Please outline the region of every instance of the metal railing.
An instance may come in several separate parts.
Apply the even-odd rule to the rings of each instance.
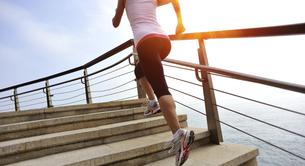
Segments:
[[[181,101],[176,101],[179,105],[206,116],[207,118],[208,128],[212,135],[210,140],[214,143],[218,144],[222,139],[220,123],[267,144],[304,161],[305,161],[304,155],[298,154],[268,141],[255,135],[240,129],[220,120],[218,113],[218,108],[222,109],[258,122],[280,130],[298,137],[305,138],[305,135],[267,122],[247,115],[216,103],[214,92],[218,92],[261,104],[298,115],[299,116],[304,116],[304,113],[271,104],[220,90],[213,88],[213,85],[211,75],[241,80],[249,82],[256,83],[300,93],[305,94],[305,86],[257,76],[238,72],[221,69],[209,66],[205,48],[204,41],[210,39],[234,38],[257,37],[282,36],[291,35],[305,35],[305,23],[299,24],[279,26],[258,28],[243,29],[237,30],[215,31],[209,32],[174,35],[170,36],[171,40],[198,40],[199,48],[198,47],[199,64],[170,59],[163,60],[166,62],[165,66],[172,67],[193,72],[197,80],[201,82],[201,85],[184,79],[166,75],[167,78],[186,83],[190,85],[194,85],[199,87],[203,87],[204,93],[204,98],[193,95],[177,88],[169,87],[172,90],[186,96],[190,97],[195,100],[198,100],[205,103],[206,114],[195,108],[189,106]]]
[[[211,68],[206,66],[186,62],[169,59],[166,59],[164,65],[172,68],[176,68],[190,71],[194,72],[194,75],[198,75],[198,69],[205,70]],[[281,130],[285,132],[305,139],[305,135],[297,132],[292,131],[283,127],[278,126],[257,118],[249,116],[245,114],[229,108],[215,103],[213,103],[213,107],[214,106],[231,112],[267,125],[274,128]],[[215,118],[215,121],[245,134],[265,143],[269,145],[285,152],[289,154],[305,161],[305,157],[298,154],[292,152],[270,142],[256,136],[250,133],[244,131],[227,123],[222,121],[218,118]],[[284,111],[296,114],[297,115],[305,117],[304,113],[289,109],[278,106],[264,102],[256,100],[246,97],[227,92],[226,91],[213,88],[210,88],[210,90],[215,91],[235,97],[253,102]],[[202,102],[206,102],[206,100],[201,97],[196,96],[184,91],[177,88],[173,88],[172,86],[169,86],[169,90],[170,89],[183,95],[190,97],[195,100],[198,100]],[[182,78],[174,77],[176,76],[165,75],[167,78],[184,83],[202,88],[202,85],[197,83],[186,80]],[[209,115],[193,107],[188,106],[185,102],[176,100],[176,103],[190,110],[198,113],[205,116]],[[305,94],[305,86],[299,85],[294,86],[290,84],[290,88],[299,90],[293,90]],[[269,85],[270,80],[264,82],[265,78],[261,78],[260,81],[262,82],[261,84]],[[213,68],[216,72],[209,72],[210,75],[213,75],[215,73],[219,74],[218,71],[222,71],[222,69],[217,69]],[[203,80],[198,76],[196,76],[197,80],[202,82],[207,80]],[[256,76],[247,75],[247,77],[257,79]],[[178,65],[179,66],[169,65],[167,63]],[[283,89],[288,89],[284,85]],[[228,77],[231,75],[229,74],[225,76]],[[245,73],[241,75],[246,75]],[[234,75],[236,74],[234,71]],[[182,68],[187,67],[189,68]],[[229,73],[231,72],[226,71]],[[257,81],[252,81],[255,82]],[[285,84],[287,83],[282,83]]]
[[[129,40],[95,59],[81,66],[62,72],[46,77],[24,83],[1,89],[0,92],[6,92],[13,91],[12,95],[0,97],[0,112],[13,110],[17,111],[30,109],[34,107],[38,108],[60,106],[84,102],[88,104],[92,103],[92,99],[98,99],[100,98],[126,92],[136,88],[136,86],[130,87],[135,80],[131,74],[133,71],[130,67],[132,53],[114,63],[104,68],[88,74],[87,69],[119,53],[133,45],[133,40]],[[102,89],[98,86],[127,75],[129,76],[129,81],[123,84],[113,87],[106,89]],[[17,89],[27,88],[35,84],[40,84],[44,82],[44,85],[37,88],[32,88],[29,90],[17,93]],[[125,90],[108,94],[101,94],[104,92],[116,90],[124,86],[129,86],[129,88]],[[58,82],[57,80],[53,85],[48,82],[64,77],[68,80]],[[76,74],[83,71],[83,75],[76,77],[68,77],[69,74]],[[125,97],[122,99],[134,98],[134,96]],[[129,67],[128,72],[118,73],[121,71],[125,71]],[[123,62],[129,62],[122,67]],[[95,87],[99,87],[93,91],[90,90]],[[107,78],[102,80],[101,78]],[[97,96],[91,96],[95,94]],[[91,85],[88,83],[91,82]]]
[[[201,97],[185,92],[183,90],[175,88],[169,85],[170,89],[182,95],[188,96],[197,101],[204,102],[205,112],[194,108],[180,101],[176,101],[177,104],[206,116],[208,129],[211,133],[211,142],[217,144],[223,141],[221,128],[221,124],[225,125],[283,151],[300,159],[305,160],[304,156],[295,153],[256,136],[252,134],[220,120],[218,113],[219,108],[259,122],[278,129],[301,138],[305,138],[304,135],[250,116],[221,105],[216,102],[215,92],[221,93],[260,104],[277,109],[295,114],[299,116],[305,116],[305,114],[294,110],[278,106],[221,90],[213,87],[212,76],[219,76],[256,83],[305,94],[305,86],[247,74],[238,72],[221,69],[209,66],[204,41],[210,39],[257,37],[292,35],[296,35],[305,34],[305,23],[299,24],[268,27],[233,30],[193,33],[170,36],[171,40],[197,40],[199,46],[198,50],[199,64],[192,63],[170,59],[165,59],[164,65],[168,67],[175,68],[186,71],[193,72],[195,78],[201,83],[196,83],[192,81],[168,75],[166,75],[167,78],[182,82],[201,88],[203,93]],[[118,78],[122,79],[123,76],[131,74],[132,70],[118,74],[113,74],[124,69],[131,65],[131,60],[132,54],[129,55],[117,62],[107,67],[89,74],[88,75],[87,69],[96,64],[132,46],[134,41],[130,40],[126,42],[84,65],[59,73],[50,76],[2,89],[0,89],[0,92],[14,91],[12,95],[5,96],[0,98],[0,111],[6,110],[8,111],[14,109],[17,111],[32,106],[44,104],[42,107],[52,107],[57,102],[62,102],[54,106],[62,106],[81,102],[92,103],[92,99],[104,98],[113,95],[120,94],[138,89],[138,94],[111,100],[123,100],[140,96],[142,90],[137,86],[124,87],[134,82],[134,76],[128,80],[120,81],[120,85],[111,85],[110,88],[104,88],[96,90],[91,90],[96,86],[100,85]],[[49,84],[50,80],[80,71],[84,72],[82,76],[74,78],[54,84]],[[16,89],[42,82],[45,86],[18,93]],[[128,65],[118,66],[128,60]],[[115,75],[114,77],[103,78],[109,75]],[[22,103],[31,103],[24,105],[20,105],[20,99]],[[82,87],[74,87],[81,83]],[[64,91],[58,92],[56,91],[64,89]],[[44,100],[38,102],[32,103],[38,100]],[[62,98],[55,98],[62,95]],[[28,98],[33,96],[37,96],[34,98]],[[104,93],[110,91],[111,93]],[[71,94],[77,92],[77,94]],[[100,80],[97,79],[105,78]]]

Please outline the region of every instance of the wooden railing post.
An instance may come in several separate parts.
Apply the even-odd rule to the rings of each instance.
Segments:
[[[15,87],[13,94],[14,92],[14,100],[15,110],[16,112],[20,111],[20,108],[18,96],[17,90]]]
[[[216,104],[216,100],[213,88],[213,85],[211,75],[209,74],[205,71],[201,70],[201,77],[203,80],[202,84],[205,102],[205,104],[207,119],[208,130],[211,132],[211,142],[215,144],[218,144],[223,141],[221,129],[218,112]],[[199,61],[201,65],[205,65],[208,66],[208,60],[205,48],[204,40],[203,39],[199,39],[199,47],[198,51]]]
[[[138,80],[136,80],[137,86],[138,97],[139,99],[142,98],[146,98],[146,94],[144,90],[142,89],[140,84]],[[133,47],[133,52],[134,64],[136,65],[138,63],[139,59],[137,53],[137,51],[134,45]]]
[[[53,107],[52,101],[51,97],[52,97],[49,86],[49,82],[47,79],[45,83],[46,88],[45,95],[46,93],[47,102],[47,106],[48,108]]]
[[[87,104],[91,104],[92,102],[91,93],[90,89],[89,80],[87,76],[88,74],[87,73],[87,69],[84,69],[84,80],[85,88],[86,100]]]

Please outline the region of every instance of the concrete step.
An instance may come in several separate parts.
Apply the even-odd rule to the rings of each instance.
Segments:
[[[165,146],[172,137],[171,132],[162,132],[164,133],[155,134],[126,140],[92,147],[71,151],[55,154],[43,157],[12,164],[10,165],[15,166],[29,166],[38,165],[49,166],[72,165],[78,165],[76,166],[86,165],[141,165],[149,163],[169,156],[168,151],[169,147]],[[197,147],[209,143],[209,132],[204,129],[197,129],[193,128],[195,135],[195,142],[192,147]]]
[[[32,136],[52,133],[65,131],[78,129],[98,126],[108,124],[115,123],[132,120],[144,118],[143,112],[147,107],[137,107],[139,108],[126,109],[111,111],[84,114],[82,115],[67,116],[56,118],[46,119],[26,122],[16,123],[14,124],[0,125],[0,141],[2,141]]]
[[[0,142],[0,164],[6,164],[47,155],[72,150],[118,141],[146,135],[153,134],[161,132],[168,131],[169,129],[166,122],[162,116],[158,116],[160,117],[155,117],[143,119],[124,122],[101,126],[92,128],[88,128],[63,132],[44,135],[14,140],[10,141]],[[185,127],[187,126],[186,121],[187,118],[186,115],[179,115],[179,119],[181,126]]]
[[[256,158],[258,155],[258,149],[256,148],[243,145],[231,144],[223,143],[219,145],[211,145],[211,144],[192,150],[190,154],[189,158],[187,161],[183,166],[219,166],[240,166],[238,165],[247,166],[256,166]],[[168,157],[168,158],[151,163],[150,163],[144,166],[155,166],[174,165],[175,161],[175,157]]]
[[[101,103],[87,104],[70,106],[60,107],[48,108],[42,109],[28,110],[17,112],[8,112],[0,113],[0,125],[9,124],[28,121],[53,118],[66,116],[70,116],[83,114],[99,112],[113,110],[124,109],[129,108],[140,107],[146,105],[147,99],[137,99],[135,100],[117,101]]]

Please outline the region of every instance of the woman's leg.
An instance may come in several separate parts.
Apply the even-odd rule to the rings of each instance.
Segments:
[[[142,88],[146,93],[148,97],[149,100],[155,100],[155,97],[154,92],[150,84],[146,78],[147,77],[143,77],[138,80]]]
[[[165,96],[160,97],[159,102],[161,111],[162,110],[166,110],[164,111],[163,112],[164,118],[166,119],[167,123],[171,130],[174,135],[179,128],[180,130],[180,126],[176,112],[176,108],[172,95],[163,95]]]
[[[141,86],[141,87],[145,92],[147,95],[150,101],[151,100],[155,100],[155,97],[154,92],[151,86],[145,76],[141,67],[140,63],[137,63],[134,71],[135,73],[136,78],[139,82]]]
[[[170,152],[176,152],[176,165],[182,165],[187,159],[189,154],[190,146],[193,142],[195,137],[194,136],[194,132],[190,130],[181,129],[176,112],[176,109],[174,101],[169,91],[168,92],[168,87],[164,76],[163,67],[161,61],[160,52],[162,56],[169,54],[162,54],[163,49],[165,44],[159,40],[155,41],[146,41],[148,42],[143,41],[142,45],[138,47],[138,52],[141,64],[141,67],[145,76],[151,85],[159,101],[160,107],[163,113],[165,119],[173,134],[173,139],[170,141],[172,146]]]
[[[138,48],[138,52],[140,61],[141,69],[142,69],[145,76],[150,84],[156,95],[159,101],[160,107],[167,122],[173,134],[174,133],[180,128],[180,127],[176,112],[176,109],[174,101],[169,91],[168,92],[168,88],[164,75],[163,67],[161,61],[160,55],[159,55],[161,50],[160,49],[160,41],[152,39],[148,39],[148,41],[143,41],[143,43]]]

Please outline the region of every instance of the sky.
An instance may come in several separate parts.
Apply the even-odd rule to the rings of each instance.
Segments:
[[[117,2],[113,0],[43,0],[0,0],[0,76],[0,88],[3,88],[49,75],[60,72],[83,64],[133,37],[125,13],[119,29],[113,28],[111,22]],[[262,38],[232,39],[210,40],[206,41],[207,51],[211,67],[212,66],[243,72],[301,84],[305,84],[300,70],[304,71],[303,63],[305,51],[303,44],[305,35],[297,36]],[[235,0],[180,0],[186,33],[267,26],[300,23],[305,22],[304,0],[257,0],[253,1]],[[169,57],[197,63],[196,56],[197,43],[193,41],[173,42],[173,49]],[[158,7],[158,18],[161,25],[168,34],[174,34],[176,20],[174,12],[170,5]]]

